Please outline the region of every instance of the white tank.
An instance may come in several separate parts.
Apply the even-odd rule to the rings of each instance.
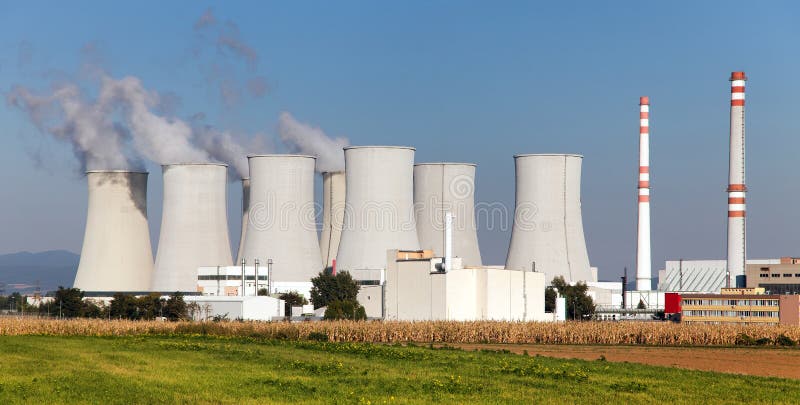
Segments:
[[[323,268],[321,258],[315,218],[314,190],[315,158],[311,156],[299,155],[249,155],[250,185],[250,198],[248,226],[242,256],[249,264],[253,264],[255,259],[260,260],[260,266],[265,269],[269,259],[273,261],[270,282],[310,282]]]
[[[244,243],[246,236],[247,225],[249,213],[249,205],[250,183],[250,178],[242,178],[242,218],[240,238],[239,245],[237,252],[237,260],[235,264],[241,264]]]
[[[222,164],[200,163],[198,164],[174,164],[162,166],[163,172],[163,204],[162,219],[152,289],[159,292],[190,291],[197,291],[197,268],[203,266],[232,266],[232,257],[228,229],[226,199],[227,165]]]
[[[547,154],[515,156],[516,174],[516,198],[514,222],[509,250],[506,263],[506,268],[530,271],[535,266],[535,271],[545,273],[547,284],[556,276],[563,276],[567,282],[594,281],[591,273],[584,235],[581,212],[580,189],[582,155]]]
[[[322,173],[323,183],[323,221],[320,239],[320,246],[324,267],[329,268],[333,266],[333,262],[336,258],[341,236],[344,213],[346,188],[345,172],[341,171]]]
[[[360,270],[374,270],[385,269],[388,249],[415,250],[420,249],[413,212],[413,176],[414,148],[390,146],[345,147],[346,201],[342,234],[337,256],[337,270],[354,272]]]
[[[430,249],[440,256],[445,255],[445,214],[450,211],[453,215],[452,226],[453,256],[462,258],[463,266],[482,266],[478,242],[474,208],[475,172],[477,167],[473,164],[461,163],[423,163],[414,166],[414,192],[415,216],[418,238],[422,249]]]
[[[149,291],[153,271],[153,260],[146,206],[147,172],[103,171],[87,171],[88,189],[88,211],[84,239],[78,268],[73,287],[86,291],[116,292],[121,291]]]

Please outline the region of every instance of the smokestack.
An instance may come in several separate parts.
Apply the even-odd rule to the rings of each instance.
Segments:
[[[650,206],[649,143],[649,100],[648,96],[642,96],[640,101],[639,158],[638,203],[637,263],[636,279],[637,290],[652,290],[651,278],[651,249],[650,226]]]
[[[413,166],[415,149],[410,147],[388,146],[345,147],[346,207],[344,217],[344,225],[337,257],[337,271],[370,270],[386,269],[387,249],[420,250],[413,210]],[[358,278],[358,274],[353,274],[354,278]]]
[[[250,179],[245,177],[241,180],[242,184],[242,220],[240,237],[239,246],[237,252],[237,263],[241,262],[243,258],[242,256],[244,243],[246,237],[247,225],[249,217]]]
[[[250,218],[243,250],[243,259],[266,262],[272,258],[273,262],[271,271],[268,275],[271,282],[308,282],[322,270],[322,264],[318,238],[316,230],[314,196],[315,158],[311,156],[275,154],[277,155],[254,155],[248,157],[251,183],[250,194]]]
[[[727,190],[728,194],[728,225],[727,266],[728,276],[726,286],[736,285],[735,281],[738,276],[744,276],[745,272],[746,250],[746,211],[745,194],[747,190],[745,183],[745,84],[747,79],[744,72],[732,72],[730,79],[731,85],[730,130],[729,183]]]
[[[153,290],[160,292],[197,292],[197,268],[203,266],[231,266],[233,262],[228,232],[226,200],[227,164],[198,163],[196,164],[172,164],[162,166],[164,187],[162,220],[153,281]]]
[[[322,173],[323,183],[323,226],[320,238],[320,246],[323,264],[327,268],[332,268],[337,255],[341,237],[345,206],[346,184],[344,171],[338,171],[336,172],[326,172]]]
[[[579,155],[551,154],[515,155],[516,173],[516,199],[515,214],[510,245],[505,268],[526,271],[535,262],[537,271],[545,273],[546,282],[550,283],[555,276],[563,276],[566,282],[594,281],[590,267],[583,231],[580,196],[581,163],[583,157]]]
[[[476,167],[474,164],[458,163],[423,163],[414,166],[414,193],[415,217],[420,245],[422,249],[431,249],[438,255],[444,254],[445,246],[442,236],[444,226],[445,212],[451,212],[455,220],[453,227],[453,255],[462,258],[463,266],[481,266],[482,262],[477,237],[474,208],[474,183]]]
[[[87,171],[88,191],[88,206],[85,233],[79,264],[73,287],[86,291],[116,292],[121,291],[147,291],[150,287],[153,270],[153,260],[146,207],[147,173],[116,170],[102,171]]]

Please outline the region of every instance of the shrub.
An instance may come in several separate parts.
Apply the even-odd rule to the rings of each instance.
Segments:
[[[784,346],[788,346],[792,347],[797,345],[797,342],[784,334],[780,334],[775,340],[776,345]]]
[[[350,320],[366,320],[366,315],[364,307],[359,304],[356,300],[337,300],[329,303],[325,312],[324,317],[325,320],[339,320],[343,319]]]

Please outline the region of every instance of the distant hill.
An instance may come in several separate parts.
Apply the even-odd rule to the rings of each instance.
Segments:
[[[54,290],[59,286],[71,287],[77,270],[80,256],[72,252],[61,250],[56,250],[36,253],[22,252],[0,255],[0,288],[4,290],[2,294],[9,294],[15,291],[23,293],[32,293],[36,287],[37,281],[42,292]]]

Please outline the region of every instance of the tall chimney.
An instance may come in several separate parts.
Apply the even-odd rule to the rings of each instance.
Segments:
[[[744,116],[745,94],[745,83],[747,79],[744,72],[732,72],[730,79],[731,85],[730,130],[729,183],[727,190],[728,194],[728,231],[727,268],[728,276],[726,282],[727,287],[736,286],[736,276],[744,276],[745,272],[746,250],[746,213],[745,194],[747,190],[745,183],[745,120]]]
[[[650,221],[649,148],[649,97],[643,96],[640,101],[639,158],[638,205],[637,263],[636,280],[637,290],[651,290],[651,254]]]

